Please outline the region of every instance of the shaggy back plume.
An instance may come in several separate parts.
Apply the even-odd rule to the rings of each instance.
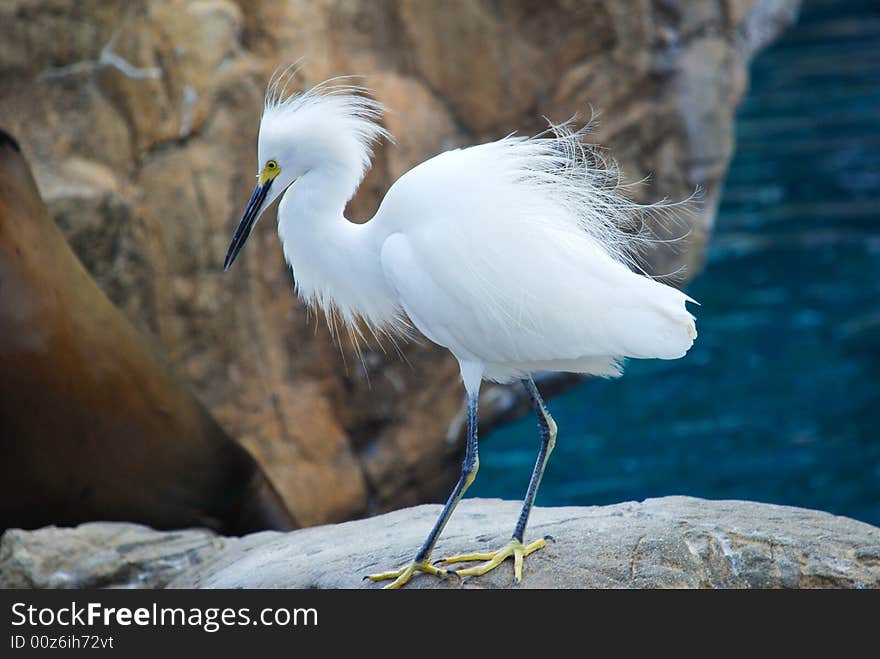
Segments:
[[[693,197],[675,203],[666,200],[645,204],[635,202],[628,194],[629,190],[643,182],[624,183],[616,162],[601,148],[585,140],[594,124],[592,119],[579,129],[572,128],[572,122],[557,124],[550,122],[546,132],[531,138],[509,136],[493,144],[501,151],[496,157],[507,161],[512,166],[508,171],[517,187],[532,192],[531,198],[546,203],[556,210],[545,209],[537,216],[551,217],[585,232],[613,258],[633,269],[642,271],[643,250],[663,241],[653,232],[652,225],[667,228],[670,223],[678,223],[681,219],[670,211],[687,211],[687,204]]]

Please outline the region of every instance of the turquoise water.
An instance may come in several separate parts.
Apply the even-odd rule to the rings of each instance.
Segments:
[[[880,525],[880,149],[880,2],[806,2],[797,26],[752,63],[752,87],[737,117],[737,151],[729,174],[705,270],[687,289],[703,306],[696,309],[700,337],[687,358],[672,362],[629,362],[625,377],[616,381],[590,380],[549,403],[562,431],[537,502],[544,505],[592,505],[674,494],[716,498],[738,498],[822,509]],[[470,495],[522,498],[538,446],[535,421],[529,416],[498,429],[481,444],[481,471]]]

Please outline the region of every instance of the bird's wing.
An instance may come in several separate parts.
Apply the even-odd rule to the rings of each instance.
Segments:
[[[575,219],[564,215],[572,210],[546,195],[565,191],[529,183],[505,171],[505,146],[494,143],[442,154],[407,173],[391,188],[376,217],[389,233],[381,249],[382,269],[412,321],[424,334],[462,358],[475,358],[488,363],[528,363],[601,357],[676,358],[686,353],[696,335],[692,316],[685,309],[686,296],[679,291],[633,272]]]
[[[695,337],[693,317],[685,309],[686,296],[679,291],[632,272],[589,243],[589,239],[548,234],[523,227],[493,234],[483,225],[448,223],[434,225],[436,229],[392,234],[381,250],[383,270],[414,325],[428,338],[451,349],[457,356],[497,364],[575,360],[592,357],[676,358],[684,355]]]

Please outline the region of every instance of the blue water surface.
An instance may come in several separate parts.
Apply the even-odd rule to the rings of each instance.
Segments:
[[[737,118],[737,150],[725,188],[705,271],[687,289],[703,305],[695,309],[700,337],[686,358],[676,361],[630,361],[622,380],[589,380],[549,403],[561,430],[538,500],[539,505],[593,505],[675,494],[714,498],[736,498],[822,509],[880,525],[880,143],[880,2],[838,2],[806,1],[797,25],[751,65],[752,85]],[[481,470],[469,496],[522,498],[539,444],[534,419],[529,416],[498,429],[481,444]]]

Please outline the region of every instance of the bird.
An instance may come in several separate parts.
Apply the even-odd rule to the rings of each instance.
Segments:
[[[380,123],[385,107],[349,77],[333,78],[303,91],[286,91],[291,77],[280,74],[270,80],[259,125],[257,183],[231,241],[223,267],[229,270],[261,215],[280,196],[276,221],[284,258],[292,270],[296,293],[309,307],[318,307],[358,336],[409,338],[420,335],[449,351],[458,362],[466,406],[466,443],[460,476],[427,538],[407,565],[364,577],[392,589],[406,585],[416,574],[467,577],[481,576],[513,557],[515,584],[521,584],[525,557],[546,546],[546,538],[525,542],[525,531],[542,477],[557,439],[557,427],[534,381],[535,373],[563,372],[605,377],[620,376],[624,359],[683,358],[697,337],[695,319],[686,305],[693,298],[645,273],[637,258],[649,237],[643,229],[646,214],[676,208],[666,203],[640,204],[631,200],[617,164],[587,139],[588,124],[577,129],[576,122],[549,123],[546,131],[533,136],[508,135],[491,142],[447,150],[413,167],[391,184],[372,219],[356,224],[345,217],[345,209],[370,167],[374,144],[392,137]],[[432,562],[434,548],[451,515],[478,473],[478,402],[482,382],[522,383],[539,422],[540,446],[520,514],[509,542],[495,551],[456,555]]]

